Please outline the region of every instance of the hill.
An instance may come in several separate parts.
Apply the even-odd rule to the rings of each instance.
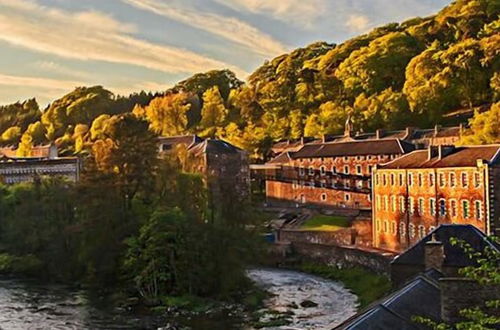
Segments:
[[[90,134],[95,121],[102,115],[110,116],[130,111],[150,122],[150,128],[158,134],[167,135],[194,133],[209,137],[220,137],[248,150],[256,157],[261,157],[274,140],[340,133],[347,116],[352,116],[357,130],[366,131],[379,128],[398,129],[408,125],[426,127],[436,124],[450,124],[476,114],[471,123],[478,130],[490,129],[489,138],[470,139],[478,144],[498,139],[498,127],[486,127],[489,110],[500,98],[500,0],[457,0],[432,17],[412,19],[402,23],[392,23],[337,45],[324,42],[318,42],[282,55],[264,63],[244,83],[228,70],[214,71],[198,74],[157,95],[141,93],[125,97],[116,97],[102,87],[80,88],[54,102],[41,113],[34,99],[0,108],[1,143],[9,144],[53,141],[65,147],[69,154],[83,150],[75,145],[77,140],[91,141]]]

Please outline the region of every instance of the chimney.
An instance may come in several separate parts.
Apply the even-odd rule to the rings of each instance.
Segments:
[[[442,242],[436,240],[435,234],[433,234],[431,240],[425,243],[424,252],[424,258],[425,270],[433,268],[437,270],[442,271],[443,264],[445,257],[444,251],[444,247]]]
[[[429,145],[428,150],[428,158],[427,160],[429,161],[433,158],[438,156],[438,148],[437,146]]]
[[[441,125],[435,125],[434,131],[434,135],[436,136],[441,128]]]
[[[412,127],[406,127],[405,131],[405,135],[404,139],[409,139],[413,133],[414,132],[414,128]]]
[[[385,132],[381,129],[377,129],[376,132],[376,139],[381,139],[383,137],[384,133]]]
[[[438,148],[438,158],[441,159],[451,154],[455,149],[456,148],[452,145],[447,146],[439,145]]]
[[[305,141],[304,137],[302,136],[300,139],[300,144],[303,145],[304,145]]]
[[[327,139],[327,137],[324,133],[322,136],[322,143],[326,143]]]

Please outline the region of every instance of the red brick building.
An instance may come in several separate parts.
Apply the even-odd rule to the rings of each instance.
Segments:
[[[324,207],[332,206],[371,209],[371,169],[377,164],[386,163],[414,150],[413,145],[399,139],[374,139],[356,140],[352,138],[351,122],[347,121],[345,137],[332,142],[312,143],[304,145],[295,152],[290,151],[284,152],[260,168],[266,171],[266,195],[268,204],[279,204],[286,203],[316,205]]]
[[[484,146],[457,147],[449,146],[431,146],[427,149],[415,151],[386,164],[375,167],[373,171],[374,184],[373,189],[373,243],[375,247],[395,251],[400,251],[412,246],[440,224],[471,224],[488,234],[499,234],[500,180],[500,145],[488,145]]]

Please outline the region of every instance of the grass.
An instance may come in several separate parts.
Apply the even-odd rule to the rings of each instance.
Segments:
[[[315,275],[332,280],[341,282],[358,297],[358,301],[361,309],[369,304],[385,295],[390,291],[391,285],[390,280],[386,277],[373,273],[361,268],[357,268],[341,269],[331,266],[306,263],[299,267],[300,270]]]
[[[302,225],[301,229],[307,230],[322,231],[336,231],[343,228],[349,227],[350,224],[348,218],[339,216],[316,215],[309,219]]]

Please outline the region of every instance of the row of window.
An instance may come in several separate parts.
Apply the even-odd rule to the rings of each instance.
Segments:
[[[458,216],[459,208],[457,200],[451,198],[448,202],[443,198],[439,199],[436,205],[436,198],[429,198],[427,202],[423,197],[416,199],[410,196],[407,200],[404,196],[396,196],[377,196],[376,201],[377,210],[397,212],[405,213],[408,205],[408,212],[412,215],[416,213],[421,216],[427,214],[434,216],[437,214],[440,217],[444,217],[448,215],[453,218]],[[471,208],[469,200],[463,199],[460,204],[461,214],[462,218],[467,219],[471,217]],[[474,208],[474,218],[478,220],[483,220],[484,213],[483,208],[483,204],[481,200],[476,200],[473,202]]]
[[[428,186],[435,186],[435,174],[430,172],[427,176],[422,173],[414,174],[414,173],[408,173],[407,182],[408,186],[418,185],[419,186],[424,186],[427,179]],[[394,186],[396,185],[403,186],[405,183],[404,173],[400,173],[397,175],[393,173],[389,174],[376,174],[376,185],[380,184],[380,176],[381,178],[381,184],[385,186],[389,185]],[[448,183],[450,187],[457,187],[457,180],[455,172],[450,172],[447,176],[446,173],[438,173],[438,180],[437,184],[441,187],[445,187]],[[469,176],[467,172],[460,172],[460,185],[465,188],[469,186]],[[482,185],[481,174],[478,172],[474,172],[473,184],[476,189]]]
[[[343,161],[349,161],[349,159],[356,159],[357,161],[366,160],[378,159],[379,160],[391,160],[397,158],[397,155],[368,155],[366,156],[361,155],[353,157],[348,156],[338,157],[322,157],[319,159],[323,162],[329,159],[333,162],[334,161],[339,161],[343,159]],[[299,161],[302,162],[306,161],[308,159],[307,158],[301,158]],[[310,162],[311,162],[315,160],[312,158],[308,158]]]
[[[331,168],[331,173],[336,174],[334,173],[338,173],[349,174],[350,171],[348,166],[347,165],[343,167],[343,172],[339,172],[337,171],[337,167],[333,166]],[[328,170],[326,166],[322,165],[319,169],[320,175],[323,176],[327,175]],[[355,168],[355,174],[359,175],[363,175],[362,166],[360,165],[356,165]],[[314,175],[316,170],[312,165],[308,169],[308,174],[310,175]],[[306,169],[302,167],[299,167],[299,176],[305,176],[306,170],[305,172]],[[372,167],[373,166],[369,165],[367,167],[367,173],[371,173]]]
[[[341,181],[337,180],[332,182],[329,186],[325,180],[320,180],[318,187],[323,188],[331,187],[332,189],[339,188],[351,188],[351,180],[347,179]],[[307,182],[303,180],[298,181],[294,180],[292,183],[292,189],[298,189],[301,187],[309,186],[307,187],[313,188],[317,185],[315,181],[309,181]],[[355,180],[355,188],[362,189],[364,186],[364,180]],[[369,180],[366,187],[371,188],[370,181]]]
[[[300,196],[295,199],[302,201],[300,202],[302,203],[306,203],[306,196],[303,194],[300,195]],[[328,194],[324,193],[320,195],[321,202],[322,201],[324,202],[327,201],[327,195]],[[351,197],[349,193],[344,193],[344,202],[345,200],[347,202],[351,200]]]
[[[426,234],[432,232],[436,227],[431,225],[428,229],[423,225],[419,225],[417,226],[412,223],[408,224],[408,233],[410,239],[414,239],[417,235],[419,240],[420,239],[424,238]],[[377,227],[376,230],[378,233],[382,233],[389,234],[394,236],[398,235],[397,229],[397,225],[396,221],[388,222],[390,221],[384,220],[381,227],[380,221],[375,222]],[[406,238],[406,224],[403,222],[399,222],[399,235],[401,240],[405,240],[403,239]]]

